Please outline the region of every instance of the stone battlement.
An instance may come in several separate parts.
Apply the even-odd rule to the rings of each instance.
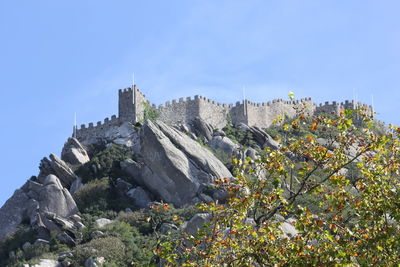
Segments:
[[[197,117],[199,117],[214,127],[221,129],[230,121],[234,124],[243,123],[253,126],[264,128],[271,126],[272,122],[278,115],[282,117],[294,117],[298,109],[306,107],[309,114],[328,113],[339,114],[340,110],[345,109],[353,109],[357,107],[362,107],[366,109],[373,115],[372,107],[362,103],[347,100],[340,103],[335,101],[322,103],[317,105],[310,98],[306,98],[292,101],[286,101],[282,99],[277,99],[270,101],[258,103],[247,100],[239,101],[234,104],[230,104],[220,103],[205,97],[199,95],[167,101],[163,104],[157,106],[149,102],[144,94],[136,86],[119,90],[119,99],[118,118],[115,114],[110,118],[104,119],[104,123],[100,121],[95,125],[89,122],[88,126],[84,125],[76,129],[76,134],[78,139],[91,138],[102,135],[106,131],[125,122],[135,123],[143,121],[146,109],[152,109],[157,112],[159,119],[170,125],[189,124]]]

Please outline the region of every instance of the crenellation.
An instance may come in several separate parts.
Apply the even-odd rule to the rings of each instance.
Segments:
[[[171,125],[185,124],[189,124],[198,116],[215,128],[222,129],[228,122],[228,116],[234,124],[242,123],[263,128],[269,127],[274,119],[278,116],[291,118],[295,116],[297,111],[296,107],[307,103],[307,114],[328,113],[339,114],[341,109],[352,109],[356,106],[369,110],[371,115],[373,115],[372,106],[358,102],[346,100],[340,103],[335,101],[317,104],[312,102],[311,98],[305,98],[293,100],[284,100],[280,98],[265,102],[253,102],[246,99],[232,104],[221,103],[199,95],[192,97],[181,97],[177,100],[166,101],[165,104],[156,105],[149,102],[139,88],[135,86],[118,90],[119,102],[118,116],[112,114],[111,118],[105,118],[103,124],[101,121],[97,122],[96,126],[92,123],[81,125],[80,129],[76,129],[77,138],[101,138],[106,131],[125,122],[135,123],[144,121],[144,110],[149,106],[157,111],[159,115],[159,119]]]

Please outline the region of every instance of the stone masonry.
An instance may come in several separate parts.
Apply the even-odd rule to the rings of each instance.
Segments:
[[[361,103],[354,103],[354,101],[346,101],[342,103],[333,102],[331,103],[327,102],[317,105],[309,98],[293,101],[286,101],[279,99],[262,103],[255,103],[247,100],[238,102],[234,105],[230,104],[221,104],[204,97],[196,95],[194,98],[189,97],[176,100],[169,101],[162,105],[156,106],[152,104],[147,100],[145,95],[136,86],[119,90],[119,102],[118,117],[114,114],[111,119],[107,118],[103,122],[99,121],[96,125],[90,122],[88,126],[84,125],[76,129],[76,137],[79,139],[98,136],[113,127],[120,125],[125,122],[129,122],[133,124],[144,121],[144,114],[146,109],[151,109],[157,112],[159,120],[171,125],[189,124],[194,118],[199,117],[212,126],[217,129],[221,129],[230,122],[234,124],[244,123],[250,126],[256,126],[261,128],[265,128],[269,127],[277,116],[283,117],[294,117],[298,109],[305,109],[309,114],[328,113],[338,114],[343,109],[354,109],[356,106],[365,108],[371,115],[373,114],[372,107]]]

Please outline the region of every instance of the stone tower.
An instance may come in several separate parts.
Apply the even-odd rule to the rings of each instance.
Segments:
[[[119,93],[119,111],[118,116],[120,120],[124,121],[128,121],[134,123],[135,123],[135,104],[134,99],[135,101],[134,94],[134,89],[132,88],[128,88],[121,90],[120,88]]]

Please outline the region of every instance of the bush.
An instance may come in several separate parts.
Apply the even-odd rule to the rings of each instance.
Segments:
[[[104,211],[109,209],[108,200],[110,197],[111,191],[108,177],[100,179],[93,180],[88,183],[74,194],[74,198],[80,211],[84,213],[88,213],[96,215]]]
[[[138,229],[140,233],[144,235],[148,235],[153,233],[155,229],[158,230],[162,223],[175,223],[173,219],[177,216],[187,221],[200,211],[196,206],[191,206],[189,207],[177,209],[170,207],[167,209],[158,209],[140,210],[130,213],[121,213],[116,219],[120,221],[125,222]],[[153,218],[150,221],[149,218]]]
[[[92,180],[74,194],[74,198],[77,204],[80,211],[84,213],[88,213],[92,216],[103,217],[109,217],[105,214],[107,214],[111,211],[119,211],[128,208],[134,208],[133,201],[128,197],[119,195],[116,189],[111,184],[112,181],[108,178],[104,177],[105,178]]]
[[[86,238],[85,243],[77,246],[74,251],[74,264],[82,264],[89,257],[105,257],[108,266],[111,264],[116,264],[116,266],[126,266],[130,264],[134,266],[148,266],[153,256],[152,250],[155,248],[156,240],[153,235],[145,236],[141,235],[138,230],[127,223],[121,221],[117,221],[102,228],[95,228],[89,227],[85,231],[85,236],[90,236],[90,233],[96,230],[101,230],[104,234],[104,236],[100,238],[91,240]]]
[[[222,130],[224,131],[227,137],[236,142],[246,147],[248,147],[254,144],[255,144],[254,138],[252,133],[248,131],[244,131],[236,128],[231,125],[232,124],[227,124]]]
[[[120,167],[120,162],[133,156],[132,152],[126,147],[121,145],[117,145],[113,144],[113,145],[102,150],[95,155],[90,161],[86,163],[77,170],[76,174],[82,178],[82,182],[86,183],[92,180],[104,177],[118,178],[124,175]]]
[[[127,249],[124,243],[120,239],[116,237],[109,236],[102,238],[94,239],[87,243],[79,245],[75,248],[73,252],[74,256],[73,263],[77,266],[82,266],[88,257],[104,257],[107,262],[112,262],[118,264],[121,266],[126,266],[128,262],[126,260],[130,258],[127,255]]]
[[[19,230],[2,242],[0,244],[0,266],[5,266],[5,262],[7,262],[9,258],[9,253],[12,251],[16,251],[21,248],[24,243],[28,242],[32,243],[36,240],[37,233],[35,230],[28,228],[24,229]],[[19,257],[22,259],[25,259],[25,256],[22,251],[17,254],[23,254]],[[18,259],[13,259],[14,262]]]

